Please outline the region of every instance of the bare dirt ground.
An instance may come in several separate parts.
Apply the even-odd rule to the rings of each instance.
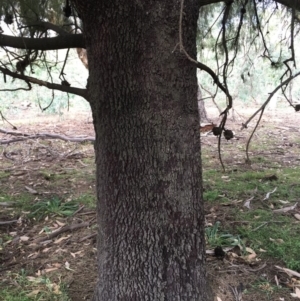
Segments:
[[[46,275],[55,283],[64,283],[72,301],[90,300],[97,280],[96,265],[96,221],[95,210],[83,206],[71,217],[52,216],[38,220],[28,219],[28,212],[20,212],[11,206],[1,206],[0,221],[16,221],[8,224],[0,224],[0,237],[8,236],[12,239],[0,251],[0,285],[8,288],[18,286],[13,276],[22,269],[26,270],[28,276]],[[93,194],[95,191],[93,147],[91,143],[76,144],[59,140],[27,139],[29,140],[4,145],[0,159],[0,171],[4,176],[0,178],[1,191],[17,200],[24,194],[29,195],[29,201],[33,203],[54,196],[70,199],[79,197],[84,194]],[[292,300],[288,286],[285,294],[263,294],[248,286],[261,277],[272,282],[288,283],[287,275],[276,270],[274,265],[281,262],[268,261],[250,265],[244,262],[220,260],[208,253],[207,258],[208,274],[218,301],[283,300]],[[299,136],[299,115],[289,110],[274,116],[269,115],[263,120],[259,130],[254,139],[259,139],[260,131],[268,131],[270,137],[276,141],[272,149],[253,151],[251,153],[273,156],[275,160],[285,161],[287,165],[300,165],[300,140],[295,139]],[[75,137],[94,136],[90,115],[76,112],[75,116],[41,118],[12,121],[21,132],[30,134],[49,133]],[[236,131],[237,140],[228,142],[226,146],[233,152],[224,156],[224,164],[231,167],[245,164],[244,155],[237,152],[237,143],[245,145],[250,131],[240,131],[241,124],[250,113],[245,111],[242,117],[237,110],[234,121],[229,118],[229,126]],[[212,152],[210,165],[221,170],[217,157],[216,139],[212,136],[202,137],[202,150]],[[71,228],[48,240],[43,229],[48,228],[54,231],[70,225],[79,227]],[[217,215],[219,220],[230,218],[230,209],[219,206]],[[11,135],[0,134],[0,139],[14,139]],[[208,110],[210,116],[217,116],[217,111],[212,108]],[[207,213],[211,213],[211,206],[206,203],[205,208]],[[242,289],[249,289],[247,294],[241,294]],[[290,141],[290,135],[294,135],[293,141]],[[218,122],[218,118],[212,118],[214,122]],[[12,130],[6,124],[5,129]],[[5,203],[5,198],[0,201]],[[258,165],[251,168],[259,168]],[[215,219],[215,216],[207,219]]]

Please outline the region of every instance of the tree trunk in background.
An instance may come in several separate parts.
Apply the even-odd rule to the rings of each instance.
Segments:
[[[200,120],[200,124],[203,123],[208,123],[209,121],[207,115],[207,113],[205,107],[204,100],[202,98],[202,92],[199,86],[198,88],[197,95],[198,107],[198,111]]]
[[[90,1],[78,5],[83,19],[90,73],[88,87],[96,134],[97,193],[98,201],[97,206],[99,231],[98,238],[98,267],[99,279],[93,301],[154,301],[158,300],[171,301],[210,301],[205,270],[205,247],[200,150],[196,68],[175,47],[178,42],[178,29],[180,4],[178,0],[144,1]],[[184,45],[191,56],[196,57],[196,34],[199,0],[186,1],[184,12]]]
[[[77,50],[77,53],[79,58],[82,62],[84,66],[88,69],[88,61],[87,56],[86,49],[80,48],[75,49]]]

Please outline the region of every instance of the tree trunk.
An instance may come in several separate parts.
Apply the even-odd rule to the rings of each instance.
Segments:
[[[202,122],[203,123],[208,123],[209,121],[207,116],[207,112],[206,111],[204,101],[202,97],[202,92],[200,88],[201,87],[198,87],[197,96],[198,106],[198,110],[200,121],[200,126]]]
[[[83,19],[90,73],[88,87],[96,134],[97,193],[98,201],[97,205],[99,232],[98,237],[98,270],[99,278],[93,301],[138,301],[142,300],[187,301],[210,301],[205,271],[205,247],[199,131],[199,122],[197,104],[197,86],[196,69],[177,48],[180,5],[178,0],[144,1],[90,1],[79,8]],[[187,53],[196,58],[196,30],[199,5],[197,0],[189,0],[184,7],[183,40]]]

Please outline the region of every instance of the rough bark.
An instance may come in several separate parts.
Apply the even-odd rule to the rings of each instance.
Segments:
[[[98,263],[99,279],[93,300],[98,301],[182,300],[197,301],[213,300],[209,296],[205,270],[204,219],[202,201],[201,170],[196,68],[175,48],[178,41],[178,25],[180,4],[178,0],[148,1],[94,1],[78,6],[83,20],[89,65],[88,97],[92,108],[96,138],[95,146],[97,170],[98,223],[99,227],[98,242]],[[196,31],[199,6],[198,1],[189,0],[184,9],[184,45],[191,56],[196,57]]]

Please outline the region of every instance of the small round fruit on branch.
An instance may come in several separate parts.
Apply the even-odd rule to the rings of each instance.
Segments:
[[[221,135],[222,131],[222,128],[220,127],[215,127],[212,129],[213,135],[217,136]]]
[[[233,138],[234,136],[233,131],[229,130],[224,130],[224,133],[223,134],[226,140],[229,140]]]

